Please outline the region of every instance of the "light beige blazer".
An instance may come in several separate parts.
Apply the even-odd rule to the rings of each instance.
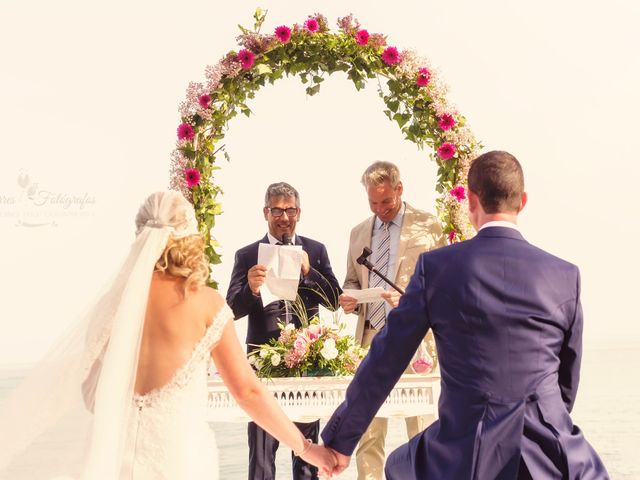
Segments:
[[[396,257],[395,270],[387,276],[403,289],[407,286],[415,268],[419,255],[424,252],[446,245],[446,241],[440,224],[435,216],[424,211],[416,209],[405,203],[405,210]],[[371,217],[354,227],[351,232],[347,264],[347,271],[343,288],[360,289],[368,288],[369,271],[363,266],[358,264],[356,260],[362,253],[364,247],[371,247],[372,232],[375,216]],[[357,342],[362,343],[366,313],[366,304],[362,304],[359,313],[355,336]],[[433,341],[428,341],[429,351],[433,354]]]

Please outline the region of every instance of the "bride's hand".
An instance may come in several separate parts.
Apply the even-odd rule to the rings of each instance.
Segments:
[[[320,476],[323,478],[332,478],[333,471],[337,463],[337,459],[331,450],[323,446],[316,444],[311,444],[301,457],[305,461],[318,467]]]

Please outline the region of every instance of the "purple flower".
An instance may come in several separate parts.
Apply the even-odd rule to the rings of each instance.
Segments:
[[[190,124],[186,123],[181,123],[183,124],[180,124],[177,130],[177,135],[179,140],[185,140],[189,141],[193,139],[195,132],[193,128]]]
[[[452,158],[455,154],[456,152],[456,148],[454,144],[447,142],[448,143],[444,143],[437,149],[437,153],[439,157],[443,160],[448,160]]]
[[[192,188],[200,183],[200,171],[194,168],[190,168],[186,170],[185,171],[185,177],[187,184],[189,188]]]
[[[255,54],[251,51],[247,49],[241,49],[237,55],[237,59],[240,63],[243,69],[247,70],[251,68],[254,64],[255,60]]]
[[[363,29],[356,32],[355,37],[356,43],[359,45],[367,45],[369,41],[369,34],[367,30]]]
[[[460,185],[458,185],[449,191],[450,194],[457,199],[458,203],[466,199],[466,194],[465,187]]]
[[[396,47],[387,47],[382,53],[381,57],[384,63],[388,65],[397,65],[400,61],[400,56],[398,51]]]
[[[285,44],[289,42],[291,37],[291,29],[287,26],[283,25],[278,27],[275,30],[275,35],[281,43]]]

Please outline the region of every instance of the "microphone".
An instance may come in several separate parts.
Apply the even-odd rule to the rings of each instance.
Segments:
[[[290,239],[289,235],[285,233],[285,234],[282,235],[282,244],[285,245],[292,245],[291,239]]]
[[[364,247],[361,256],[356,259],[357,263],[366,267],[370,271],[378,276],[383,280],[389,285],[401,294],[405,294],[404,290],[399,287],[390,280],[375,268],[367,259],[372,253],[371,249],[367,247]]]

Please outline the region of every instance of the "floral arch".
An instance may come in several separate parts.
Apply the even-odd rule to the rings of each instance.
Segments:
[[[177,130],[177,145],[171,160],[171,188],[181,190],[193,204],[206,244],[206,252],[212,264],[221,263],[216,241],[211,235],[216,216],[223,212],[217,196],[223,191],[215,182],[216,160],[222,156],[228,160],[229,156],[221,143],[231,119],[240,113],[250,116],[251,111],[246,102],[267,82],[272,84],[285,76],[298,76],[306,88],[307,95],[317,94],[326,75],[339,71],[345,72],[358,91],[364,87],[369,79],[377,79],[379,94],[385,105],[384,114],[398,125],[406,139],[422,149],[426,146],[431,150],[429,157],[438,164],[436,189],[441,195],[437,202],[438,216],[451,243],[473,235],[465,213],[466,189],[464,184],[469,166],[480,145],[466,124],[466,120],[446,98],[447,88],[431,65],[411,51],[401,51],[388,43],[385,35],[367,32],[352,15],[338,19],[338,32],[331,32],[326,18],[320,14],[311,15],[301,24],[277,26],[271,34],[260,33],[267,14],[259,8],[255,13],[253,31],[240,26],[239,51],[230,51],[215,65],[206,67],[204,83],[190,82],[185,100],[180,106],[181,122]]]

